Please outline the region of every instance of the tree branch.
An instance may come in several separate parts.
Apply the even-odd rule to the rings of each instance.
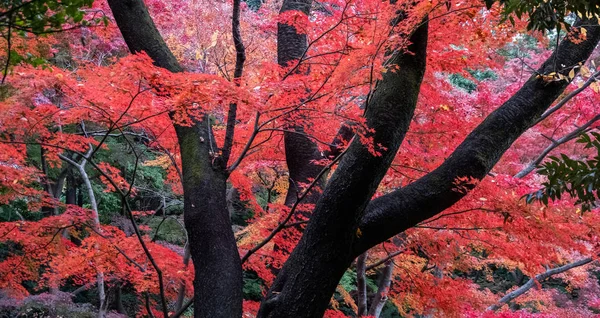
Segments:
[[[576,89],[570,93],[561,100],[554,106],[549,109],[540,116],[540,118],[535,121],[534,125],[535,125],[544,120],[558,110],[568,103],[571,99],[580,93],[588,87],[593,83],[597,81],[597,77],[600,76],[600,71],[597,71],[580,87]]]
[[[590,257],[552,269],[546,271],[546,272],[539,274],[532,278],[525,284],[517,289],[507,294],[498,301],[498,303],[488,307],[487,310],[490,311],[496,311],[509,302],[520,296],[525,293],[534,286],[535,286],[536,282],[540,282],[554,275],[559,274],[574,268],[585,265],[593,261],[594,260]]]
[[[469,177],[480,180],[488,174],[503,154],[520,135],[531,127],[568,85],[568,81],[546,81],[533,75],[518,92],[485,119],[478,127],[474,129],[443,164],[433,171],[405,187],[394,191],[371,201],[358,225],[364,235],[354,243],[354,255],[358,256],[369,248],[443,211],[457,202],[466,194],[455,191],[455,182],[458,177]],[[554,53],[538,70],[539,75],[554,72],[554,59],[561,65],[575,66],[586,61],[600,39],[600,27],[592,27],[586,40],[578,45],[568,41],[563,41]],[[560,71],[566,77],[573,67],[571,67]]]
[[[240,85],[241,77],[243,73],[243,69],[246,58],[246,54],[240,30],[240,4],[241,0],[233,0],[232,35],[236,54],[236,58],[233,82],[238,86]],[[222,164],[224,169],[226,170],[233,144],[237,112],[237,103],[232,103],[229,105],[224,144],[222,152]]]
[[[572,131],[558,140],[553,140],[549,146],[543,150],[541,154],[537,157],[528,165],[518,173],[514,176],[517,178],[523,178],[534,170],[544,159],[549,153],[559,146],[576,138],[582,133],[586,131],[591,125],[600,119],[600,114],[595,116],[590,120],[583,125]]]

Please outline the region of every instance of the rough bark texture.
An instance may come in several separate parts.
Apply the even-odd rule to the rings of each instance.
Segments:
[[[195,317],[241,317],[242,284],[241,265],[240,258],[232,229],[226,201],[226,185],[227,175],[221,170],[213,169],[208,151],[210,138],[207,125],[197,125],[190,127],[175,126],[181,150],[184,191],[184,221],[188,236],[191,255],[195,270],[194,288],[195,292],[194,300]]]
[[[316,143],[304,134],[305,133],[303,127],[291,124],[284,133],[284,144],[286,155],[286,161],[289,173],[289,185],[286,197],[285,204],[289,206],[293,205],[299,194],[297,187],[299,183],[309,184],[312,178],[318,175],[323,167],[312,162],[316,160],[324,159]],[[277,52],[278,64],[282,66],[292,66],[303,57],[308,46],[306,34],[298,34],[294,27],[286,24],[278,23],[277,42]],[[308,15],[312,4],[312,0],[285,0],[282,5],[280,13],[293,10],[300,11]],[[303,203],[315,203],[319,196],[318,191],[313,191],[310,195],[306,196]],[[319,182],[318,187],[322,187],[322,182]],[[291,132],[295,131],[299,133]]]
[[[408,49],[415,54],[403,54],[396,52],[390,57],[389,62],[400,66],[400,72],[386,72],[376,88],[366,112],[367,125],[375,130],[373,137],[375,143],[380,144],[388,150],[381,152],[381,156],[373,156],[365,146],[357,138],[350,146],[328,184],[317,204],[302,238],[279,274],[269,292],[259,312],[259,317],[321,317],[327,306],[340,278],[357,255],[353,255],[352,242],[358,238],[357,225],[363,212],[394,157],[406,133],[416,105],[419,90],[425,68],[427,35],[427,25],[425,22],[411,37],[412,46]]]
[[[196,119],[192,127],[175,126],[181,152],[184,196],[184,216],[185,226],[188,233],[190,249],[195,270],[194,288],[195,292],[194,301],[195,317],[240,317],[242,313],[242,272],[240,260],[226,205],[226,182],[228,175],[220,166],[213,167],[210,154],[208,141],[212,139],[211,127],[205,119]],[[182,68],[166,45],[154,24],[142,0],[108,0],[109,4],[119,28],[131,52],[145,52],[154,60],[155,64],[172,72],[181,72]]]

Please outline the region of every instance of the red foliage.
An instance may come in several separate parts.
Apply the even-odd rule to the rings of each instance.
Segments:
[[[228,104],[237,103],[238,113],[230,165],[240,157],[253,134],[252,150],[230,176],[230,181],[254,214],[251,224],[236,233],[242,256],[270,234],[290,211],[283,201],[287,185],[282,133],[288,122],[303,126],[324,151],[341,125],[349,123],[375,156],[380,149],[369,137],[372,132],[364,123],[362,104],[383,72],[396,72],[384,64],[388,48],[407,49],[407,36],[426,14],[431,18],[428,63],[418,106],[407,137],[376,195],[380,195],[407,184],[438,166],[472,129],[514,92],[529,75],[526,65],[534,67],[550,54],[545,36],[529,34],[539,42],[528,49],[529,58],[506,59],[497,52],[521,38],[527,21],[517,21],[515,26],[500,22],[498,7],[486,12],[481,1],[452,1],[449,13],[445,1],[422,1],[408,10],[406,1],[395,2],[340,0],[325,1],[310,17],[292,11],[277,16],[277,3],[267,2],[256,13],[244,7],[242,26],[249,56],[240,87],[230,83],[233,61],[231,34],[227,33],[231,4],[222,2],[146,1],[168,43],[187,71],[176,75],[154,66],[146,54],[120,56],[126,50],[113,23],[105,28],[83,29],[42,39],[19,39],[19,50],[27,51],[39,43],[37,50],[49,56],[56,46],[69,46],[74,68],[15,66],[9,79],[10,91],[0,104],[0,205],[25,198],[31,210],[58,204],[65,212],[35,221],[0,222],[0,242],[15,244],[17,252],[0,261],[0,288],[17,298],[29,295],[22,282],[38,279],[43,287],[59,287],[69,280],[81,286],[95,282],[99,270],[107,277],[107,283],[128,282],[140,293],[160,294],[157,274],[136,238],[109,224],[96,229],[89,209],[58,203],[41,189],[48,177],[28,160],[27,145],[41,145],[49,167],[65,166],[59,155],[87,152],[90,147],[107,149],[102,134],[129,131],[145,133],[149,146],[165,155],[151,164],[165,168],[169,183],[176,193],[182,193],[177,168],[181,161],[172,122],[183,125],[208,112],[213,118],[216,144],[223,145]],[[580,257],[599,254],[599,210],[582,215],[570,198],[550,203],[548,207],[525,204],[521,196],[538,189],[541,180],[535,173],[523,179],[512,177],[548,145],[547,138],[559,137],[594,117],[599,96],[590,88],[573,99],[567,106],[523,135],[507,153],[488,178],[476,185],[471,179],[456,179],[456,191],[469,192],[467,197],[448,210],[369,252],[369,265],[397,250],[405,250],[395,260],[390,300],[401,313],[475,317],[540,317],[566,314],[553,300],[556,291],[532,290],[522,302],[548,315],[523,312],[480,313],[501,297],[474,282],[469,275],[480,271],[488,283],[494,280],[492,268],[521,271],[529,276]],[[302,224],[276,237],[243,265],[269,285],[301,235]],[[143,241],[163,272],[166,296],[174,301],[180,282],[184,282],[188,298],[193,294],[191,265],[184,269],[181,254],[144,236]],[[277,21],[292,24],[310,39],[305,59],[283,68],[274,63],[276,53],[275,34]],[[131,184],[120,170],[103,161],[97,163],[105,191],[128,193]],[[560,277],[572,289],[597,284],[589,271],[575,270]],[[470,94],[450,84],[448,74],[458,74],[478,85]],[[393,29],[389,23],[398,9],[407,9],[409,17]],[[582,316],[598,309],[598,299],[589,299],[589,304],[576,304]],[[82,134],[72,127],[91,122],[100,134]],[[493,70],[497,79],[477,80],[472,70]],[[256,198],[266,188],[280,194],[265,204]],[[258,302],[244,301],[244,315],[251,318],[258,309]],[[567,144],[554,151],[585,156],[581,149]],[[65,43],[79,36],[89,42],[84,45]],[[328,310],[325,317],[344,317],[340,310]],[[296,213],[289,223],[305,221],[303,213]],[[312,205],[299,205],[298,211],[311,211]],[[96,3],[97,8],[108,9],[102,1]],[[570,91],[585,78],[577,78]],[[146,210],[133,215],[141,218]]]

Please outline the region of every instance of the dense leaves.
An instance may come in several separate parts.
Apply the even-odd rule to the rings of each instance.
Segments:
[[[503,8],[503,15],[504,19],[509,19],[514,25],[515,17],[521,19],[524,15],[529,17],[528,29],[545,31],[556,29],[567,29],[572,24],[568,21],[569,15],[574,14],[581,16],[596,16],[600,11],[600,2],[596,1],[572,0],[560,0],[556,1],[536,0],[519,1],[515,0],[484,0],[489,10],[494,3],[498,2]]]
[[[544,188],[533,194],[527,195],[527,201],[539,200],[548,206],[548,200],[560,200],[562,195],[567,194],[572,197],[577,199],[575,204],[581,204],[583,213],[597,207],[598,191],[600,186],[598,176],[598,161],[600,158],[600,134],[596,132],[582,135],[576,142],[584,145],[584,149],[589,150],[596,150],[589,158],[582,160],[573,159],[562,153],[560,157],[550,156],[548,161],[543,164],[538,171],[539,174],[545,176],[549,179],[542,184]]]

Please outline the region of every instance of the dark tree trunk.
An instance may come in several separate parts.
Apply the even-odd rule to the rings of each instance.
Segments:
[[[289,123],[284,134],[284,144],[286,156],[286,162],[289,174],[289,186],[285,201],[285,204],[289,206],[293,205],[301,191],[298,187],[299,184],[307,184],[320,173],[323,167],[312,161],[324,159],[315,142],[306,136],[304,127],[293,123]],[[278,23],[277,42],[277,52],[278,64],[282,66],[289,66],[296,65],[306,52],[308,44],[306,34],[299,34],[295,28],[287,24]],[[282,5],[280,13],[294,10],[302,12],[308,16],[312,4],[312,0],[285,0]],[[319,196],[319,191],[312,191],[309,195],[304,198],[303,203],[316,203]],[[316,186],[321,188],[323,184],[321,179]]]
[[[240,317],[242,313],[242,268],[226,204],[226,181],[228,176],[222,165],[213,166],[208,142],[212,137],[210,122],[196,117],[193,125],[189,127],[175,125],[182,158],[182,164],[184,199],[184,219],[189,238],[189,244],[195,271],[194,287],[195,291],[194,301],[195,317]],[[158,32],[142,0],[108,0],[109,4],[119,28],[131,52],[145,52],[154,60],[155,64],[172,72],[180,72],[182,69]]]
[[[76,181],[71,169],[70,168],[67,174],[66,186],[65,201],[66,204],[77,204],[77,186]]]
[[[374,246],[442,211],[465,196],[453,190],[456,177],[470,177],[481,179],[489,172],[502,155],[516,139],[532,125],[535,121],[567,87],[568,81],[546,82],[534,75],[520,91],[479,125],[439,168],[410,185],[367,203],[396,151],[398,144],[408,125],[412,111],[409,106],[414,100],[418,91],[418,74],[422,74],[426,35],[424,26],[412,36],[414,57],[398,57],[402,65],[399,78],[389,78],[389,73],[378,86],[366,114],[369,126],[375,129],[375,141],[384,139],[383,145],[390,149],[383,157],[372,158],[358,142],[353,143],[329,182],[315,210],[300,242],[276,279],[261,307],[258,317],[321,317],[339,280],[354,258]],[[589,33],[586,41],[580,44],[563,41],[553,56],[538,70],[538,74],[548,74],[555,71],[554,65],[569,65],[563,71],[566,76],[571,68],[589,57],[600,38],[600,27],[589,27],[594,31]],[[394,100],[398,93],[404,97]]]
[[[115,286],[115,291],[114,308],[118,313],[122,314],[126,314],[126,313],[122,300],[122,287],[120,286]]]
[[[40,161],[41,169],[44,175],[48,176],[48,167],[46,161],[44,148],[40,145]],[[44,205],[43,207],[42,205],[41,211],[44,217],[53,215],[54,213],[54,209],[53,207]],[[53,197],[53,193],[52,188],[49,182],[48,177],[45,178],[47,179],[43,181],[43,187],[46,192],[51,196]]]
[[[380,144],[387,149],[381,156],[373,156],[358,138],[353,141],[328,183],[315,209],[299,243],[277,277],[259,311],[259,317],[321,317],[326,308],[339,280],[356,256],[351,249],[351,244],[357,237],[357,223],[394,157],[406,133],[415,108],[420,86],[425,69],[425,64],[427,37],[427,25],[425,22],[411,37],[412,46],[408,48],[413,54],[401,54],[397,52],[390,57],[389,62],[400,66],[400,72],[388,72],[383,75],[383,80],[378,83],[366,112],[367,124],[376,131],[373,136],[375,144]]]
[[[227,176],[222,170],[218,170],[212,167],[211,159],[208,155],[208,142],[201,142],[211,140],[205,124],[188,127],[176,126],[181,152],[184,191],[184,222],[188,234],[190,250],[195,270],[194,289],[194,301],[195,317],[240,317],[242,313],[242,271],[240,258],[232,229],[226,201],[226,184]]]
[[[81,207],[83,207],[84,201],[83,203],[84,198],[83,195],[83,191],[79,186],[76,188],[77,192],[77,205]]]

